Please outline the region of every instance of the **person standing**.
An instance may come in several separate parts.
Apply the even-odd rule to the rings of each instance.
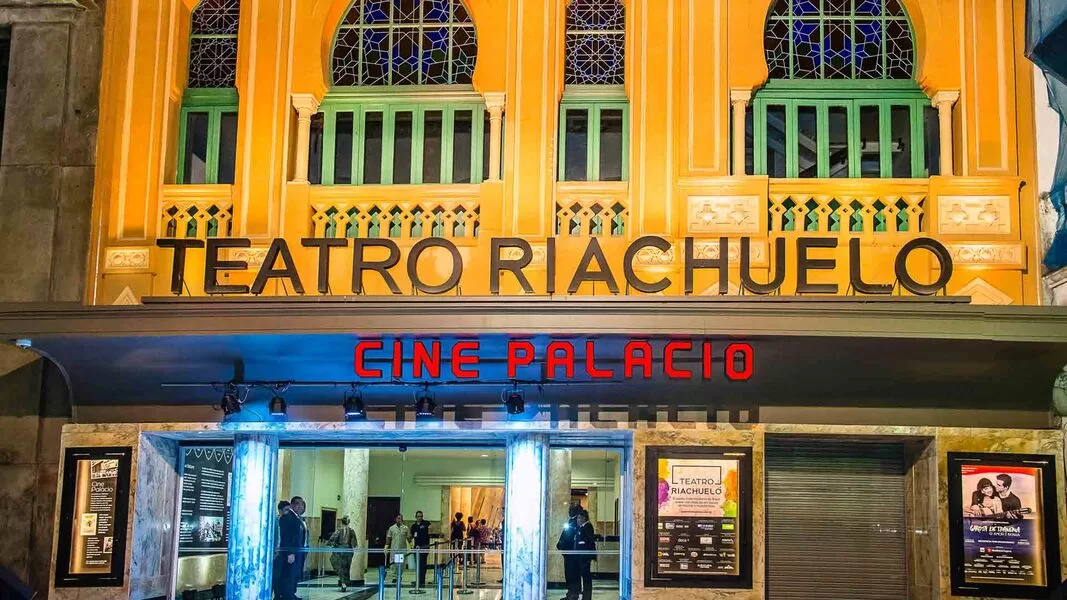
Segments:
[[[578,532],[578,513],[581,507],[572,503],[568,510],[568,520],[565,524],[556,545],[557,550],[562,552],[574,550],[575,538]],[[563,559],[567,594],[562,600],[575,600],[580,592],[578,579],[577,556],[570,554],[564,554]]]
[[[465,545],[468,550],[465,556],[465,563],[469,566],[473,561],[473,555],[468,551],[474,548],[476,537],[476,524],[473,516],[468,516],[466,534],[467,536]]]
[[[404,560],[404,556],[407,549],[407,544],[409,537],[409,529],[404,523],[402,514],[398,514],[395,518],[394,524],[387,531],[385,546],[385,551],[387,555],[387,559],[386,563],[392,565],[396,562],[395,557],[397,554],[401,555],[400,563]],[[392,573],[393,583],[397,583],[395,567],[390,569]]]
[[[417,511],[415,515],[416,519],[410,529],[410,538],[416,551],[417,577],[417,587],[421,588],[425,586],[425,581],[430,543],[430,525],[428,521],[423,520],[423,511]]]
[[[591,562],[596,559],[595,553],[596,547],[594,528],[589,521],[589,515],[587,510],[582,509],[578,514],[577,520],[578,524],[578,530],[575,537],[574,550],[587,554],[577,554],[577,566],[581,587],[581,600],[592,600],[592,583]]]
[[[290,502],[286,500],[281,500],[277,506],[278,515],[275,524],[274,549],[275,553],[272,566],[272,586],[274,597],[279,600],[284,600],[284,595],[282,589],[285,560],[279,550],[281,546],[281,531],[280,527],[281,519],[289,510]]]
[[[341,527],[335,529],[328,542],[329,546],[343,550],[344,551],[331,553],[330,563],[338,575],[340,590],[345,593],[349,584],[349,578],[353,557],[352,550],[355,546],[355,532],[349,527],[350,521],[348,515],[341,518]]]
[[[280,533],[280,551],[283,558],[282,568],[283,574],[281,584],[283,600],[293,600],[297,598],[297,588],[303,572],[308,537],[307,528],[302,516],[306,510],[306,504],[300,496],[294,496],[290,502],[287,512],[281,517],[279,525]]]

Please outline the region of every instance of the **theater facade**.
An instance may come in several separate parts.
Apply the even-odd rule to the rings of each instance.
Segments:
[[[92,231],[84,305],[0,306],[1,337],[41,354],[60,372],[75,415],[63,429],[50,597],[356,600],[416,596],[538,599],[560,594],[575,561],[592,561],[594,599],[1043,598],[1067,575],[1064,439],[1054,390],[1067,391],[1067,314],[1041,305],[1032,66],[1025,58],[1023,0],[549,0],[135,0],[107,5]],[[557,543],[573,504],[584,509],[598,541],[595,554]],[[276,504],[303,497],[307,547],[286,548]],[[388,529],[398,512],[410,526],[418,510],[430,524],[430,543],[397,551]],[[449,540],[456,512],[483,523],[464,545]],[[277,573],[290,554],[303,563],[294,577]],[[347,521],[355,542],[330,545]]]

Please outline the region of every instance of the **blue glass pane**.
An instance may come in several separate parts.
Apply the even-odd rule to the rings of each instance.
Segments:
[[[451,4],[449,0],[424,0],[423,5],[423,10],[424,14],[423,21],[430,23],[445,23],[450,20],[451,12]]]
[[[389,20],[389,2],[386,0],[362,0],[363,4],[363,18],[362,22],[365,24],[386,24]]]
[[[880,16],[882,12],[881,7],[881,0],[863,0],[858,2],[855,9],[855,14],[858,16]]]
[[[819,10],[817,2],[810,0],[794,0],[793,5],[793,15],[799,17],[813,16],[817,17],[819,13]]]

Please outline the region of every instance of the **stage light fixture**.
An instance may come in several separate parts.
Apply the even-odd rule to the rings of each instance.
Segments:
[[[424,389],[415,393],[415,407],[416,417],[433,417],[436,409],[436,404],[433,395],[428,389]]]
[[[220,407],[226,417],[240,412],[242,403],[238,387],[233,383],[228,383],[225,388],[220,403]]]
[[[276,417],[283,417],[286,415],[287,407],[286,401],[280,395],[276,395],[270,400],[269,407],[270,415]]]
[[[344,415],[347,420],[353,420],[365,417],[365,407],[360,392],[354,390],[345,393],[343,404]]]
[[[516,387],[513,389],[505,390],[504,395],[504,401],[509,415],[519,415],[525,413],[524,393]]]

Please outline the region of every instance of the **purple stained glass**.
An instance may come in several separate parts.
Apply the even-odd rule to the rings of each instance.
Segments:
[[[914,68],[914,42],[907,16],[899,0],[776,0],[770,12],[765,32],[765,53],[771,79],[907,79],[912,77]]]
[[[338,32],[333,53],[333,83],[338,86],[470,84],[477,56],[477,37],[473,22],[461,0],[355,0]]]
[[[625,48],[626,44],[624,7],[619,0],[574,0],[567,9],[567,31],[565,41],[565,68],[564,83],[570,85],[622,85],[625,78]]]

